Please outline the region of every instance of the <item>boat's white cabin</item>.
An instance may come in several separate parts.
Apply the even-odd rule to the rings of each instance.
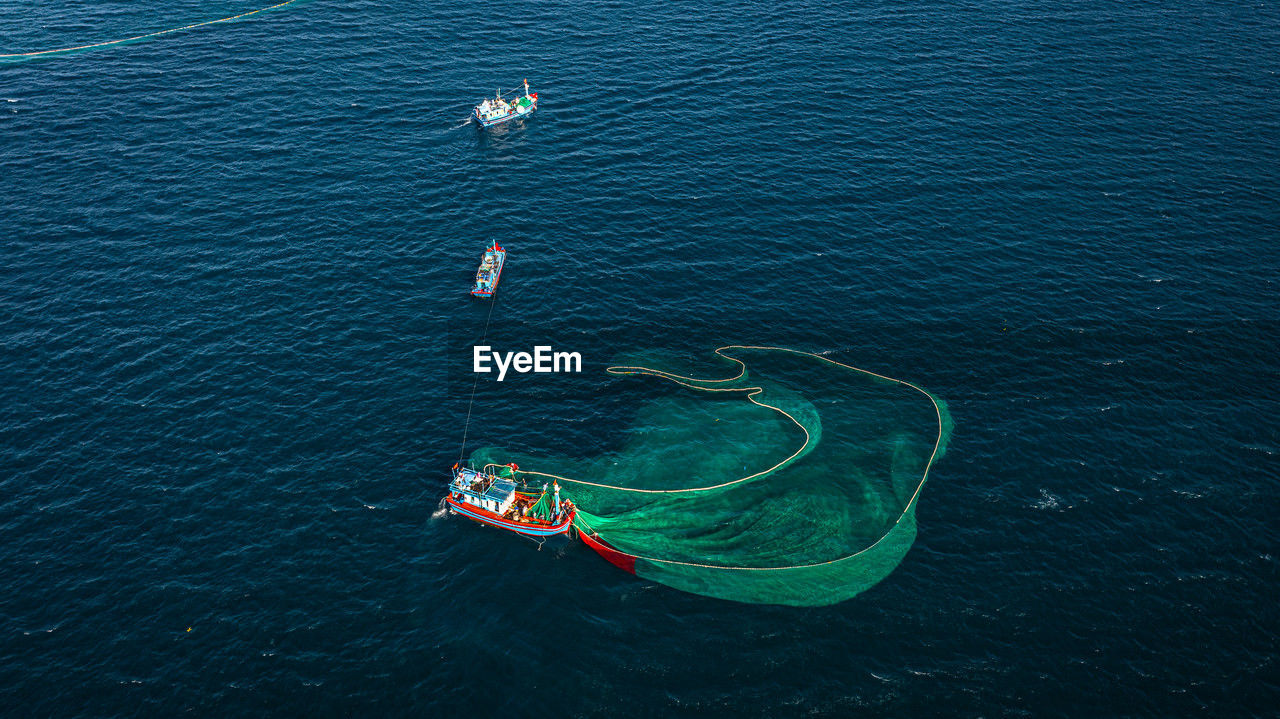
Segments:
[[[483,474],[470,469],[460,469],[451,484],[451,490],[455,495],[462,495],[462,502],[502,515],[510,508],[516,499],[515,483],[508,479],[500,478],[490,474]]]

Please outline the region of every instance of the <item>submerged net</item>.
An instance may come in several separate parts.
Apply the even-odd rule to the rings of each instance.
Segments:
[[[618,550],[612,560],[641,576],[689,592],[738,601],[806,606],[833,604],[852,597],[882,580],[901,562],[916,536],[915,507],[931,466],[942,456],[952,426],[944,403],[918,387],[808,353],[778,348],[731,346],[715,350],[726,366],[719,378],[700,378],[640,365],[611,367],[611,374],[657,376],[689,390],[644,406],[624,445],[615,453],[586,459],[519,456],[493,449],[479,450],[472,462],[519,463],[518,477],[532,485],[558,479],[564,496],[578,505],[575,529]]]

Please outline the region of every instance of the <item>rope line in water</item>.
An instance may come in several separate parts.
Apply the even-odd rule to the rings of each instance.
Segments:
[[[468,406],[467,416],[464,426],[464,432],[460,450],[459,463],[463,463],[465,456],[465,449],[474,402],[474,399],[480,378],[480,374],[476,372],[476,377],[474,382],[470,400]],[[494,308],[497,302],[496,293],[490,300],[490,306],[480,341],[482,344],[487,337],[487,331],[489,327]]]
[[[706,491],[732,486],[770,473],[780,468],[798,456],[809,446],[811,435],[803,425],[790,414],[778,407],[758,401],[754,397],[764,390],[760,387],[737,388],[725,389],[700,387],[671,379],[678,384],[708,392],[748,392],[747,399],[753,403],[776,411],[787,417],[805,433],[805,439],[800,448],[784,460],[769,468],[751,475],[713,486],[664,490],[628,488],[573,479],[532,471],[525,473],[556,478],[572,483],[607,489],[639,493],[666,494]],[[639,368],[609,368],[605,370],[617,374],[647,374],[639,371],[613,372],[614,369],[635,370]],[[654,372],[654,376],[663,376]]]
[[[300,0],[286,0],[277,4],[242,13],[234,16],[191,24],[181,27],[168,29],[121,39],[88,44],[78,46],[23,53],[0,54],[0,58],[15,58],[43,56],[109,46],[150,38],[193,29],[209,25],[230,22],[261,13],[284,7],[295,3]]]
[[[739,379],[745,375],[746,363],[727,355],[723,351],[735,349],[780,351],[811,357],[870,376],[911,388],[925,395],[933,405],[938,422],[938,432],[933,449],[915,491],[891,526],[872,544],[857,552],[835,559],[808,564],[771,567],[758,567],[719,565],[658,558],[634,554],[613,548],[619,554],[656,563],[724,570],[763,571],[798,569],[828,565],[854,558],[872,550],[887,538],[907,515],[920,494],[939,451],[944,431],[941,409],[931,394],[914,384],[842,363],[813,353],[777,347],[730,345],[717,348],[714,353],[738,364],[739,372],[735,377],[724,379],[703,379],[684,376],[644,367],[609,367],[606,371],[612,374],[646,374],[663,378],[693,389],[711,392],[742,391],[750,392],[746,397],[753,403],[779,412],[796,424],[806,433],[805,441],[802,447],[785,460],[765,471],[714,486],[674,490],[636,489],[600,484],[537,472],[524,472],[574,483],[621,491],[643,493],[672,493],[710,490],[729,486],[750,480],[778,469],[796,457],[809,445],[810,434],[796,418],[779,408],[756,400],[755,396],[764,390],[760,387],[723,389],[702,387],[688,382],[719,383]],[[597,533],[588,526],[588,530],[598,537]]]

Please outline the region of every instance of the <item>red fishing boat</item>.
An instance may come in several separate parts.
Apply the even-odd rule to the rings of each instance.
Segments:
[[[491,298],[495,294],[505,264],[506,252],[495,240],[484,254],[476,274],[475,281],[471,294],[478,297]]]
[[[452,510],[476,521],[530,537],[545,537],[568,533],[573,523],[575,509],[572,502],[559,499],[559,484],[544,485],[541,492],[531,492],[518,489],[512,477],[517,469],[515,465],[490,465],[479,471],[455,464],[446,502]]]
[[[618,550],[594,532],[579,530],[578,535],[585,544],[615,566],[634,575],[636,572],[635,568],[637,557]]]

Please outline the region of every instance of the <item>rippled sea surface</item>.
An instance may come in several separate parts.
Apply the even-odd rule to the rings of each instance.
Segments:
[[[964,715],[1264,715],[1280,707],[1277,351],[1280,347],[1280,11],[1274,3],[1187,2],[699,3],[558,2],[430,3],[310,0],[248,19],[87,52],[0,66],[0,715],[17,716],[341,716]],[[515,350],[542,340],[585,355],[584,375],[481,383],[467,442],[586,457],[619,446],[643,397],[672,397],[673,387],[603,374],[614,353],[666,349],[701,356],[725,342],[795,346],[920,384],[949,402],[956,424],[949,451],[921,495],[916,545],[889,579],[847,603],[811,609],[742,605],[685,594],[623,574],[578,543],[534,544],[440,511],[449,466],[457,459],[472,383],[464,353],[489,319],[491,344]],[[126,37],[254,9],[240,0],[156,2],[0,0],[0,52],[23,52]],[[541,100],[532,120],[483,134],[464,123],[471,104],[526,77]],[[494,311],[465,294],[481,249],[494,236],[513,253]]]

